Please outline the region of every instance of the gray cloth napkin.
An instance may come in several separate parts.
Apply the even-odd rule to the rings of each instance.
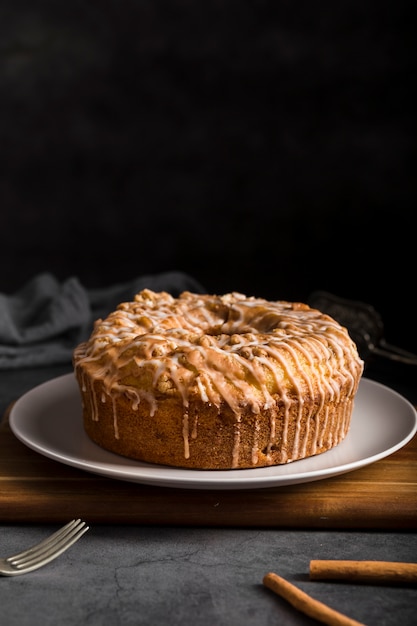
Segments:
[[[76,277],[71,277],[61,283],[52,274],[44,273],[36,276],[15,293],[11,295],[0,294],[0,370],[68,363],[71,362],[73,349],[90,335],[95,320],[106,317],[120,302],[132,300],[134,295],[143,289],[148,288],[154,291],[166,291],[176,297],[183,291],[204,293],[203,287],[192,277],[181,272],[169,272],[153,275],[141,276],[129,282],[98,289],[86,289]]]

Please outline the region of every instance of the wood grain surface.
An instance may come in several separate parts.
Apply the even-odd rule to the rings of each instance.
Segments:
[[[399,451],[386,458],[360,469],[340,476],[304,484],[253,490],[202,490],[156,487],[121,481],[96,475],[56,462],[28,448],[15,437],[10,428],[6,414],[0,424],[0,523],[34,523],[63,522],[75,517],[81,517],[91,523],[121,523],[125,524],[284,528],[405,530],[417,530],[417,436]]]

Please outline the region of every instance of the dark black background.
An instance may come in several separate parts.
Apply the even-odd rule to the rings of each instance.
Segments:
[[[234,291],[273,299],[306,300],[313,289],[324,289],[344,297],[369,302],[383,315],[387,338],[409,349],[417,350],[415,327],[415,232],[411,223],[415,201],[415,178],[411,163],[415,156],[414,31],[410,2],[338,2],[151,0],[73,0],[4,0],[0,7],[0,132],[1,136],[0,189],[0,292],[12,293],[37,273],[48,270],[61,279],[74,275],[91,288],[125,281],[142,274],[173,270],[189,272],[211,293]]]

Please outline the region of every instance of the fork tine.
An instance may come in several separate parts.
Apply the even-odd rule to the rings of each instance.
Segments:
[[[11,559],[9,556],[8,561],[16,566],[25,568],[39,562],[45,563],[59,555],[79,539],[89,528],[81,526],[80,528],[75,528],[64,536],[60,537],[49,544],[44,544],[44,546],[38,550],[34,550],[28,554],[24,555],[19,555]]]
[[[9,557],[9,559],[17,559],[33,553],[35,550],[36,552],[44,546],[48,546],[61,536],[66,534],[70,530],[80,523],[82,521],[79,519],[74,519],[62,527],[42,541],[32,546],[27,549]]]
[[[74,520],[45,540],[23,552],[7,558],[7,562],[22,573],[31,571],[44,565],[56,558],[65,551],[79,539],[89,528],[85,523],[80,520]]]
[[[87,527],[77,531],[73,536],[61,540],[58,544],[53,546],[49,549],[33,556],[22,560],[13,560],[12,565],[24,571],[30,571],[46,564],[58,557],[60,555],[76,542],[88,529]]]

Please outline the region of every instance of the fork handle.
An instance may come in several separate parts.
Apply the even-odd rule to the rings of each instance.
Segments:
[[[395,361],[400,362],[411,365],[417,365],[417,356],[411,353],[390,344],[381,339],[378,346],[372,345],[371,352],[376,355]]]

